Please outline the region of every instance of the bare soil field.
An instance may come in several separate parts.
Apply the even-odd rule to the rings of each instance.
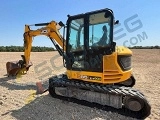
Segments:
[[[48,85],[48,78],[54,75],[64,73],[66,69],[62,67],[62,60],[60,56],[59,57],[57,52],[35,52],[31,53],[31,60],[33,65],[30,69],[27,74],[23,75],[19,75],[15,77],[6,77],[6,61],[16,61],[21,59],[20,55],[24,53],[16,52],[0,52],[0,120],[51,120],[49,119],[58,120],[136,120],[136,119],[125,115],[119,112],[117,112],[109,108],[106,110],[100,109],[95,107],[91,107],[83,105],[54,98],[51,97],[48,92],[40,95],[36,94],[37,87],[36,86],[36,82],[41,81],[46,89]],[[146,97],[151,105],[152,110],[151,111],[151,115],[145,120],[160,120],[160,56],[160,50],[147,50],[133,50],[132,64],[133,70],[133,74],[137,81],[134,87],[142,92]]]

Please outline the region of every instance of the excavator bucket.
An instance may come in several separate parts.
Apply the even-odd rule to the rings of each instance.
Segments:
[[[20,62],[21,61],[11,61],[13,62],[8,62],[6,63],[7,75],[10,76],[11,75],[12,76],[16,76],[19,72],[23,72],[23,73],[28,71],[30,66],[32,66],[32,65],[31,61],[27,67],[23,66],[22,65]]]

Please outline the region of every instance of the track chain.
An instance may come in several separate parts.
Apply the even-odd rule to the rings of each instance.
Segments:
[[[91,90],[98,92],[109,94],[116,95],[121,95],[123,98],[128,97],[135,98],[140,100],[143,101],[144,105],[142,109],[141,110],[137,112],[138,116],[140,116],[140,118],[145,118],[149,116],[150,114],[151,107],[150,106],[144,95],[139,91],[134,89],[130,87],[121,86],[115,85],[107,85],[95,83],[93,83],[77,80],[68,80],[67,76],[65,75],[61,75],[59,76],[55,76],[49,79],[49,86],[54,87],[74,87],[82,89]],[[125,106],[124,104],[126,103],[122,103],[123,106]],[[136,113],[135,111],[134,113]]]

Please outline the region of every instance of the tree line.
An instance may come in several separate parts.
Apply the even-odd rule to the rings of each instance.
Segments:
[[[24,47],[22,46],[0,46],[0,52],[24,52]],[[36,46],[32,46],[32,47],[31,51],[34,52],[45,52],[50,51],[54,51],[56,50],[52,47],[44,47]],[[134,49],[160,49],[160,46],[156,45],[157,46],[137,46],[129,47],[127,48]]]
[[[22,46],[0,46],[0,52],[24,52],[24,47]],[[44,52],[51,51],[55,51],[55,49],[51,47],[44,47],[36,46],[32,46],[32,47],[31,51],[34,52]]]
[[[156,45],[154,46],[137,46],[129,47],[127,48],[134,49],[160,49],[160,46]]]

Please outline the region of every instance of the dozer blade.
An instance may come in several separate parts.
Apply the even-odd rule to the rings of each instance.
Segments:
[[[10,61],[12,62],[7,62],[6,64],[7,74],[8,76],[12,75],[10,76],[16,76],[19,72],[23,73],[28,71],[30,66],[32,66],[32,65],[31,61],[28,66],[24,66],[23,63],[22,65],[20,61]]]

